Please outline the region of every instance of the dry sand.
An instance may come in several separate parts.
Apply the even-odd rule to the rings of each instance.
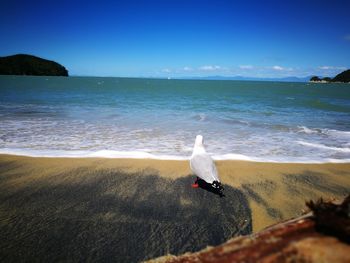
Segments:
[[[258,231],[271,224],[297,215],[305,208],[305,200],[322,198],[343,198],[350,190],[350,163],[340,164],[335,163],[319,164],[284,163],[270,163],[239,161],[217,161],[216,163],[222,183],[244,191],[252,210],[254,231]],[[16,167],[10,172],[14,174],[28,173],[32,176],[14,177],[11,181],[11,186],[18,187],[25,187],[27,183],[33,180],[47,180],[68,170],[79,169],[90,169],[91,171],[101,169],[109,169],[122,170],[131,174],[135,172],[141,172],[148,174],[153,172],[162,177],[174,180],[191,174],[188,161],[176,161],[144,159],[118,159],[96,158],[36,158],[4,155],[0,155],[0,164],[11,163]],[[71,178],[65,178],[67,184]],[[55,178],[58,182],[61,178]]]
[[[235,235],[247,234],[288,218],[300,215],[306,200],[322,198],[342,198],[350,192],[350,164],[317,164],[265,163],[241,161],[216,161],[221,180],[225,187],[226,197],[222,198],[202,189],[191,189],[190,185],[194,178],[186,161],[166,161],[141,159],[65,158],[36,158],[4,155],[0,155],[0,231],[6,235],[1,242],[0,257],[10,260],[16,255],[19,247],[28,247],[22,253],[22,257],[63,260],[71,259],[86,260],[101,260],[111,258],[132,262],[146,259],[169,253],[176,254],[200,249],[209,244],[216,245]]]

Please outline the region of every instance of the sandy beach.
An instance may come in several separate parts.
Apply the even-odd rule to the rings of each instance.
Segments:
[[[144,159],[70,158],[38,158],[4,155],[0,155],[0,228],[5,237],[1,242],[0,256],[9,260],[15,260],[22,256],[28,259],[37,257],[50,259],[54,258],[63,260],[68,258],[93,259],[119,258],[123,261],[139,261],[170,253],[175,254],[198,250],[207,246],[219,244],[233,236],[249,234],[260,230],[267,226],[301,214],[304,207],[305,200],[323,198],[342,198],[350,191],[350,164],[346,163],[309,164],[287,163],[265,163],[241,161],[216,161],[217,167],[224,187],[226,196],[222,198],[203,189],[192,189],[190,185],[194,179],[187,161],[172,161]],[[62,252],[68,249],[69,253]]]

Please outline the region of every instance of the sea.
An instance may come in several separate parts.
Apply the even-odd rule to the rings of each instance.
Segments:
[[[298,162],[305,163],[350,162],[350,84],[339,84],[211,80],[149,79],[141,78],[87,77],[43,77],[21,76],[0,76],[0,153],[30,156],[61,157],[143,158],[185,160],[191,156],[196,135],[203,134],[205,147],[215,160],[246,160],[262,162]]]

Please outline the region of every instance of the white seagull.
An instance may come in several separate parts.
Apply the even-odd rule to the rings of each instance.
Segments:
[[[215,188],[222,188],[220,182],[215,164],[211,157],[206,151],[203,144],[203,135],[197,135],[194,146],[192,155],[190,159],[190,166],[192,171],[195,175],[211,185]],[[198,180],[197,180],[195,184],[196,185]],[[194,186],[197,187],[199,186]]]

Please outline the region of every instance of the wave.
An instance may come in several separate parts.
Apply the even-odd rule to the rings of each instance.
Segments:
[[[0,154],[4,154],[24,156],[34,157],[63,158],[113,158],[148,159],[171,160],[185,160],[190,159],[182,156],[164,155],[157,155],[151,154],[147,152],[137,151],[123,151],[105,150],[93,151],[95,152],[89,151],[75,151],[53,150],[48,151],[42,150],[33,150],[11,149],[6,148],[4,149],[0,149]]]
[[[331,134],[338,136],[345,137],[350,137],[350,131],[346,131],[332,130],[330,129],[325,132]]]
[[[298,126],[298,131],[299,133],[314,134],[320,133],[320,129],[311,129],[305,126]]]
[[[343,137],[350,137],[350,131],[343,131],[331,129],[323,128],[309,128],[305,126],[298,126],[298,131],[299,133],[314,134],[321,134],[334,136]]]
[[[308,108],[309,107],[325,111],[343,112],[346,113],[350,112],[350,108],[348,106],[336,104],[325,101],[319,99],[315,99],[315,100],[306,101],[305,104]]]
[[[346,153],[350,153],[350,148],[342,148],[330,146],[325,145],[316,143],[312,143],[301,141],[297,141],[298,144],[315,148],[329,150],[340,152]]]
[[[250,125],[250,122],[249,122],[245,120],[238,119],[226,118],[220,118],[219,120],[224,123],[232,125],[242,125],[246,126]]]
[[[191,156],[167,155],[160,155],[139,151],[116,151],[112,150],[86,151],[74,151],[52,150],[38,150],[16,149],[2,148],[4,149],[0,149],[0,154],[4,154],[21,156],[34,157],[57,158],[104,158],[127,159],[143,159],[166,160],[177,160],[188,161]],[[227,153],[229,154],[212,155],[212,158],[216,161],[232,160],[237,161],[265,162],[274,163],[345,163],[350,163],[350,159],[338,159],[330,158],[310,159],[306,157],[301,158],[293,157],[266,158],[253,157],[245,155],[233,153]]]
[[[200,114],[199,115],[199,120],[202,121],[206,120],[207,117],[206,114],[202,113]]]
[[[207,119],[207,115],[204,113],[200,113],[195,115],[194,114],[193,119],[201,122],[203,121],[206,121]]]
[[[349,163],[350,159],[343,159],[327,158],[311,159],[307,157],[280,157],[268,158],[250,157],[245,155],[237,154],[225,154],[221,155],[213,155],[212,158],[217,161],[230,160],[244,161],[257,162],[278,163],[295,163],[312,164],[333,163]]]
[[[230,153],[232,154],[215,155],[212,156],[214,160],[236,160],[253,161],[259,161],[259,158],[250,157],[245,155],[240,154],[236,154]],[[260,161],[262,161],[261,159]]]

